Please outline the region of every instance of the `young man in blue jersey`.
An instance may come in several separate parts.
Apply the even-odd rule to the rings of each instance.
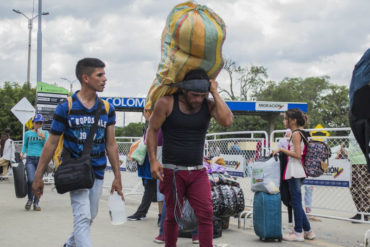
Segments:
[[[90,129],[94,121],[95,114],[100,100],[96,93],[103,91],[106,84],[105,69],[105,65],[101,60],[94,58],[84,58],[77,63],[76,70],[76,75],[81,84],[81,89],[72,95],[72,107],[68,113],[68,102],[63,102],[57,106],[51,128],[49,137],[42,152],[33,183],[33,190],[38,199],[43,193],[43,186],[42,175],[51,159],[58,144],[59,139],[62,133],[64,133],[64,148],[70,152],[72,157],[79,157],[82,152],[84,144],[88,137]],[[92,246],[90,231],[90,226],[98,211],[99,199],[101,195],[106,164],[106,152],[114,173],[114,178],[111,189],[111,193],[116,190],[123,199],[121,177],[119,166],[118,150],[115,138],[115,112],[114,107],[110,105],[108,114],[103,103],[101,106],[97,130],[95,134],[91,156],[91,163],[96,177],[93,188],[71,191],[70,196],[74,219],[74,225],[73,232],[64,244],[65,247],[79,246],[88,247]]]
[[[217,82],[209,79],[204,70],[198,69],[186,73],[185,81],[178,84],[181,94],[161,97],[155,104],[149,123],[147,138],[147,146],[151,167],[152,178],[161,179],[160,192],[165,195],[166,211],[166,218],[164,224],[165,247],[176,247],[178,228],[174,214],[175,205],[173,185],[174,168],[178,170],[176,177],[177,194],[181,204],[185,194],[198,219],[198,227],[199,243],[201,247],[212,247],[213,225],[212,219],[213,213],[210,184],[207,173],[203,167],[203,155],[205,138],[211,116],[221,125],[226,127],[231,125],[233,121],[233,115],[228,107],[217,91]],[[156,158],[157,141],[157,134],[160,128],[163,134],[162,165]],[[208,98],[210,92],[214,99]]]

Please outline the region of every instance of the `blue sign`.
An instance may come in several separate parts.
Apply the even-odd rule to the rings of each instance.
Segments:
[[[144,98],[131,98],[113,97],[102,97],[102,98],[110,103],[116,108],[138,108],[142,109],[144,108],[146,103],[146,99]]]
[[[305,185],[313,185],[324,186],[341,187],[350,187],[349,181],[345,181],[321,180],[305,179],[304,182]]]
[[[296,108],[300,109],[304,112],[307,112],[307,103],[299,103],[277,102],[256,102],[234,101],[226,101],[226,103],[232,112],[284,112],[289,109]],[[146,104],[146,98],[142,98],[128,97],[129,98],[121,97],[102,97],[102,99],[106,100],[110,103],[117,109],[123,109],[135,111],[142,111]]]

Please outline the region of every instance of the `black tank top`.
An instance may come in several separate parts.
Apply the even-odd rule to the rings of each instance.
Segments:
[[[180,111],[178,97],[177,93],[174,97],[173,109],[171,113],[166,119],[162,126],[163,138],[163,149],[162,158],[164,164],[172,164],[184,166],[190,166],[201,165],[203,161],[203,156],[205,137],[211,116],[209,110],[207,100],[203,101],[201,108],[196,114],[186,114]]]

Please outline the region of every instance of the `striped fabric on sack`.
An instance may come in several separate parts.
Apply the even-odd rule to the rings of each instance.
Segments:
[[[194,69],[201,68],[205,70],[211,79],[215,79],[223,67],[224,61],[222,54],[222,47],[226,34],[225,25],[222,19],[214,12],[206,6],[196,4],[192,2],[185,2],[174,7],[167,18],[166,25],[162,33],[161,44],[161,58],[155,78],[147,96],[146,108],[150,113],[156,100],[165,95],[170,95],[176,92],[178,88],[167,86],[170,84],[182,81],[185,77],[186,73]]]

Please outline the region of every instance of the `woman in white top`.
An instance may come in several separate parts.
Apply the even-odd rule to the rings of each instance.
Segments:
[[[294,229],[291,233],[283,235],[283,240],[290,241],[303,241],[307,239],[311,240],[315,238],[315,235],[311,229],[311,227],[303,209],[301,187],[303,181],[306,176],[303,166],[302,158],[305,146],[302,136],[303,128],[306,124],[307,118],[301,110],[297,109],[291,109],[285,112],[283,124],[286,128],[290,128],[292,132],[288,148],[279,148],[272,153],[274,154],[281,152],[285,153],[288,157],[287,165],[283,175],[283,179],[288,181],[289,192],[294,213],[294,221],[295,225]]]
[[[8,133],[4,133],[3,135],[2,133],[1,139],[0,156],[1,154],[0,162],[0,166],[4,167],[3,168],[3,171],[2,176],[6,178],[8,167],[10,164],[10,162],[14,160],[14,152],[15,148],[14,147],[14,143],[12,139],[10,139],[10,137]]]

